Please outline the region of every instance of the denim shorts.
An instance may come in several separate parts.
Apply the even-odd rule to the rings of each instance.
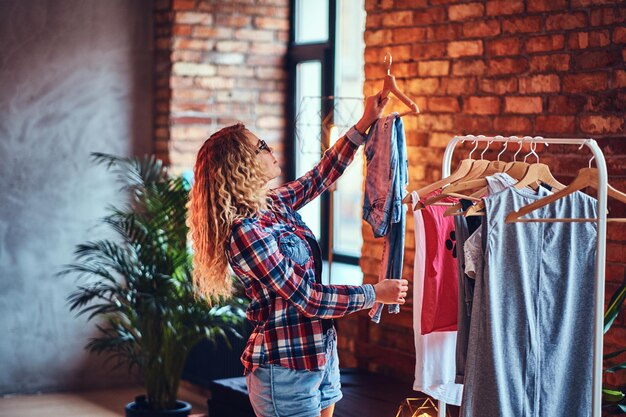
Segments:
[[[257,417],[318,417],[322,410],[339,401],[342,397],[336,343],[337,338],[335,328],[330,328],[324,337],[327,361],[322,369],[316,371],[300,370],[294,370],[273,364],[261,365],[246,376],[250,401]]]

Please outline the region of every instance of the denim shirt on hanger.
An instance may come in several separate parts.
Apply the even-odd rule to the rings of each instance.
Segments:
[[[363,213],[363,219],[371,225],[375,237],[385,237],[382,265],[378,281],[391,278],[398,279],[402,278],[402,268],[404,249],[406,214],[406,209],[402,203],[402,199],[406,193],[406,187],[408,183],[408,167],[405,135],[402,121],[396,112],[380,119],[370,128],[364,151],[366,157],[367,167]],[[374,322],[379,322],[382,308],[381,304],[377,303],[369,313]],[[399,305],[395,304],[389,306],[389,313],[399,313]]]

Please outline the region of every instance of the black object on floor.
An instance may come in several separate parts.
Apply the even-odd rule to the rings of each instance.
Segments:
[[[422,394],[412,390],[411,383],[360,369],[341,369],[341,378],[343,399],[338,402],[335,408],[334,417],[391,417],[395,416],[400,405],[405,398],[415,397]],[[236,377],[212,381],[209,387],[213,397],[208,401],[209,417],[256,417],[249,402],[247,389],[244,377]]]

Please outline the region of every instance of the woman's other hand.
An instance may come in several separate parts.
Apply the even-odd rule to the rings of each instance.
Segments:
[[[386,279],[374,285],[375,293],[375,301],[385,304],[404,304],[408,290],[408,281],[404,279]]]
[[[365,104],[364,111],[362,116],[355,126],[358,131],[362,134],[365,134],[366,130],[378,119],[381,117],[383,111],[389,100],[388,96],[381,100],[380,93],[376,94],[376,95],[367,97]]]

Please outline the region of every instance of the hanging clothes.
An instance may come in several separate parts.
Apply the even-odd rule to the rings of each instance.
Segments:
[[[554,417],[589,416],[591,412],[591,392],[593,345],[593,299],[595,280],[596,225],[592,223],[504,223],[508,214],[542,197],[547,191],[539,188],[539,195],[511,187],[485,197],[486,220],[482,225],[483,271],[476,271],[476,278],[461,413],[461,417],[532,417],[549,416]],[[582,193],[577,192],[531,213],[530,218],[596,218],[596,200]]]
[[[435,331],[450,331],[457,330],[458,290],[456,243],[456,236],[453,217],[443,216],[448,206],[427,205],[422,211],[425,233],[426,253],[425,262],[424,287],[421,312],[421,334],[425,335]],[[456,199],[448,197],[441,202],[456,203]],[[438,195],[440,191],[429,194],[425,199]]]
[[[367,169],[365,183],[363,214],[363,219],[371,225],[375,237],[385,237],[382,264],[379,274],[379,281],[386,279],[401,279],[404,254],[404,248],[406,217],[406,208],[402,202],[408,182],[408,165],[405,135],[402,120],[397,113],[393,113],[376,121],[370,129],[364,150],[366,158]],[[376,303],[369,313],[372,321],[379,323],[382,310],[382,304]],[[398,304],[391,304],[388,309],[389,313],[396,314],[400,311]]]
[[[436,332],[422,335],[421,328],[421,313],[426,256],[425,233],[424,224],[421,210],[415,210],[415,206],[419,200],[418,194],[413,191],[412,196],[415,240],[416,244],[415,252],[413,286],[413,318],[415,350],[416,354],[415,375],[413,389],[424,393],[436,399],[449,404],[460,405],[463,386],[454,383],[455,375],[455,366],[454,362],[456,341],[456,331]]]

